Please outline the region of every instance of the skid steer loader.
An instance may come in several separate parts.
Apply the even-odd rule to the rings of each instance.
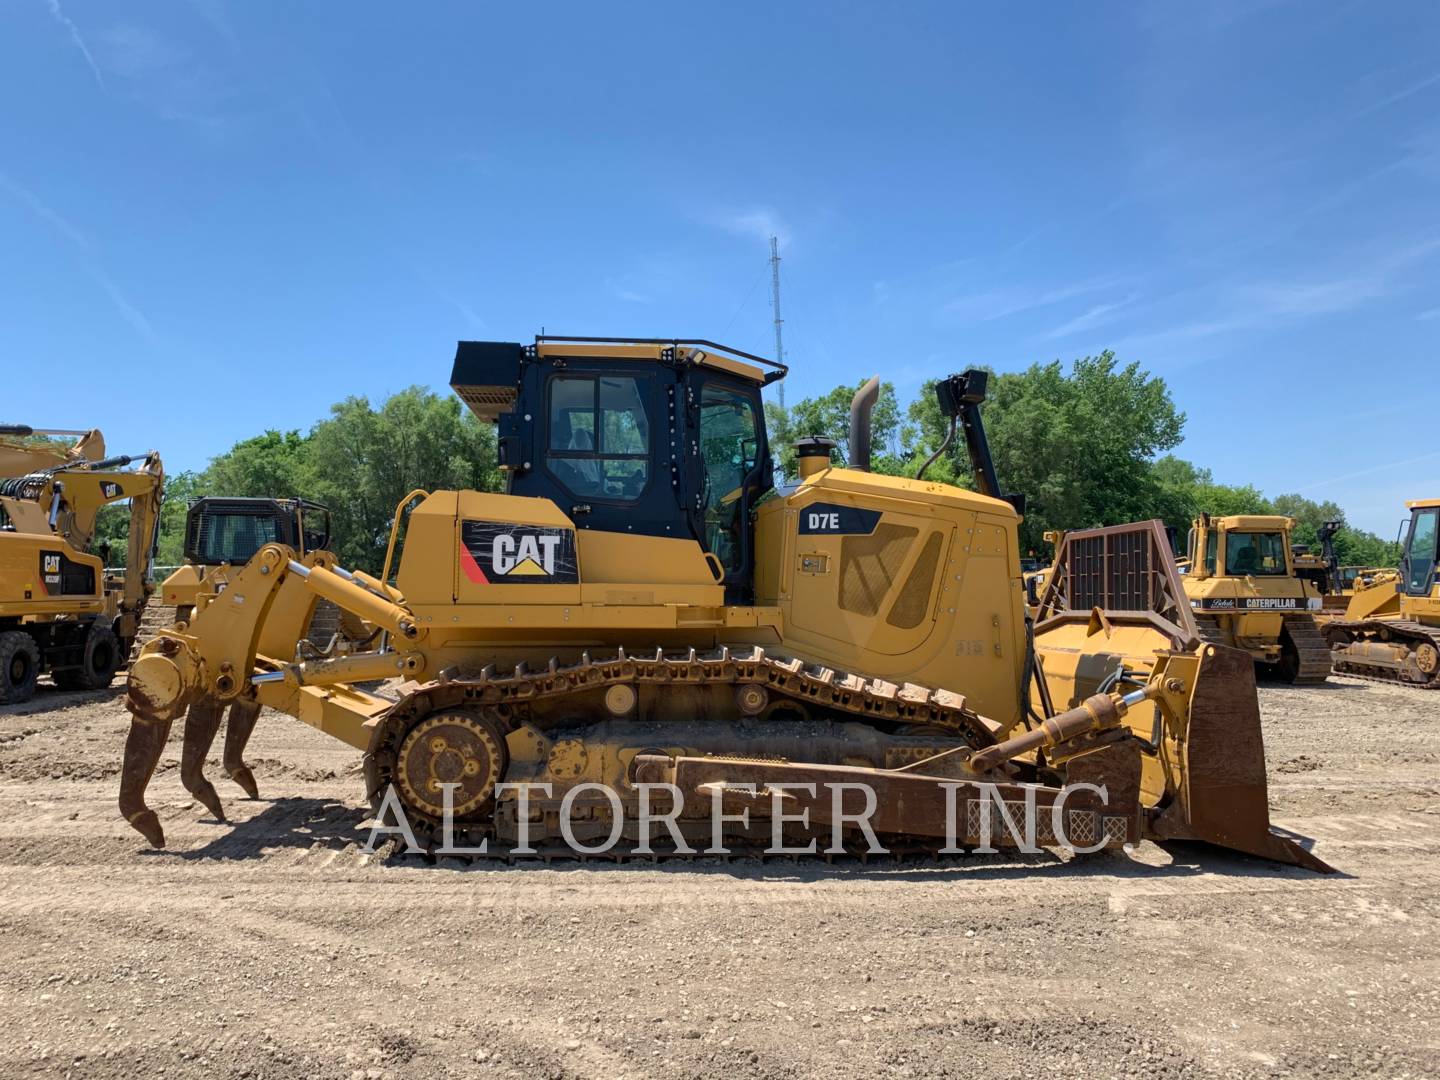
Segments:
[[[1296,575],[1290,539],[1294,519],[1276,515],[1213,516],[1204,513],[1192,524],[1188,539],[1189,571],[1183,575],[1184,588],[1194,612],[1202,639],[1248,651],[1261,673],[1291,684],[1323,683],[1330,673],[1330,655],[1314,617],[1322,608],[1322,593],[1311,580]]]
[[[498,459],[509,475],[506,494],[438,490],[415,500],[398,546],[399,511],[381,576],[340,569],[332,555],[267,543],[192,620],[148,642],[131,670],[119,810],[156,847],[165,843],[161,817],[143,798],[175,718],[185,716],[180,782],[219,819],[225,810],[203,767],[227,707],[224,769],[253,797],[257,785],[242,755],[262,705],[290,714],[360,750],[372,805],[380,819],[407,822],[418,849],[492,856],[775,851],[951,851],[994,843],[1116,850],[1143,840],[1195,839],[1322,871],[1326,864],[1269,828],[1258,706],[1248,655],[1197,640],[1169,554],[1150,525],[1099,539],[1127,591],[1098,587],[1075,553],[1093,537],[1071,533],[1031,645],[1017,543],[1022,497],[1001,493],[980,419],[987,375],[976,370],[942,380],[935,391],[953,437],[962,430],[979,490],[869,473],[869,415],[879,380],[855,395],[848,468],[830,465],[831,440],[801,439],[797,485],[776,490],[760,394],[784,366],[702,340],[542,338],[533,343],[460,342],[450,383],[474,414],[498,425]],[[295,648],[317,597],[327,599],[385,629],[384,645],[360,654],[313,658]],[[400,678],[398,697],[381,696],[362,683]],[[1037,824],[1018,838],[1008,826],[1018,814]]]
[[[23,702],[33,695],[39,675],[47,669],[60,689],[98,689],[109,685],[137,637],[143,612],[153,588],[146,579],[156,546],[164,473],[159,456],[152,452],[141,457],[119,456],[93,461],[80,457],[27,475],[0,480],[0,508],[12,527],[0,532],[0,704]],[[106,558],[90,552],[98,512],[106,505],[129,499],[130,515],[125,568],[121,576],[106,576]]]
[[[1356,587],[1344,616],[1326,623],[1324,630],[1336,672],[1430,689],[1440,688],[1440,578],[1436,575],[1440,553],[1440,499],[1408,501],[1409,519],[1404,528],[1400,571],[1375,571],[1365,587]]]

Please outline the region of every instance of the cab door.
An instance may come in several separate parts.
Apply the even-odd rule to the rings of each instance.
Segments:
[[[707,553],[718,579],[725,585],[727,603],[746,603],[753,600],[754,548],[753,506],[772,484],[772,472],[763,428],[759,388],[703,370],[691,373],[686,388],[691,437],[686,450],[689,497],[688,515],[693,536]]]

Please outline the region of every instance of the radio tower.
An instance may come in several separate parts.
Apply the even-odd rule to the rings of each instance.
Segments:
[[[780,258],[778,251],[778,238],[772,235],[770,238],[772,279],[772,304],[774,315],[775,347],[775,358],[778,363],[783,363],[782,318],[780,300],[780,278],[779,274]],[[785,409],[785,392],[783,379],[778,385],[778,402],[781,409]]]

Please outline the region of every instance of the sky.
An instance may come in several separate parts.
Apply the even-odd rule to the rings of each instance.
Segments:
[[[381,398],[414,383],[446,393],[456,339],[531,340],[536,332],[702,338],[773,354],[767,237],[779,236],[789,401],[879,372],[912,399],[925,379],[984,363],[1003,371],[1110,350],[1166,379],[1189,421],[1179,453],[1213,470],[1216,480],[1340,502],[1352,523],[1391,537],[1406,500],[1440,492],[1440,210],[1440,3],[975,4],[444,4],[0,0],[0,422],[104,429],[112,453],[160,449],[170,471],[192,468],[264,428],[306,430],[346,395]]]

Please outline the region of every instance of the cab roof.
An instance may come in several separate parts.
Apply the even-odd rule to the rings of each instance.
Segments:
[[[1406,502],[1407,509],[1426,509],[1440,507],[1440,498],[1428,499],[1410,500]]]
[[[553,357],[684,362],[721,371],[763,386],[783,378],[789,369],[782,363],[702,339],[614,338],[537,335],[534,345],[526,346],[514,342],[458,341],[451,381],[452,388],[478,418],[491,421],[513,408],[518,395],[521,365],[528,359]]]
[[[1294,528],[1295,522],[1293,518],[1282,515],[1230,515],[1226,516],[1212,516],[1211,525],[1225,530],[1286,530]]]

